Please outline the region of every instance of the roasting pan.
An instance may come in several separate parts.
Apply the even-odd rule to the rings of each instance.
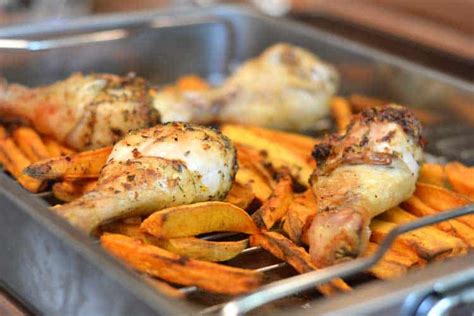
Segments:
[[[474,164],[474,88],[471,84],[309,27],[290,21],[265,17],[241,7],[225,6],[212,8],[180,9],[151,12],[90,17],[72,20],[4,28],[0,30],[0,75],[11,81],[31,85],[47,84],[76,72],[110,72],[120,74],[135,72],[158,85],[172,81],[184,74],[196,73],[217,84],[241,62],[256,55],[271,44],[282,41],[306,47],[337,66],[342,78],[341,94],[359,93],[395,101],[434,113],[441,119],[427,126],[428,150],[432,159],[457,159],[469,164]],[[351,314],[421,315],[434,306],[440,311],[464,312],[473,310],[474,254],[431,265],[390,282],[375,281],[358,272],[371,262],[361,260],[302,280],[288,279],[294,284],[282,283],[278,281],[295,275],[294,271],[270,256],[255,249],[248,251],[231,264],[264,270],[271,288],[226,305],[232,298],[201,293],[193,288],[187,288],[190,299],[181,301],[167,298],[146,284],[139,276],[103,251],[95,240],[88,238],[48,211],[49,193],[33,195],[25,191],[4,173],[0,173],[0,290],[14,296],[33,314],[58,315],[173,315],[223,312],[221,306],[228,315],[247,310],[241,306],[260,307],[255,312],[266,314],[292,313],[299,314]],[[321,298],[308,291],[292,295],[295,288],[306,282],[321,282],[325,277],[346,273],[355,289],[350,293],[330,298]],[[448,213],[446,217],[474,212],[473,205]],[[424,225],[447,218],[429,219],[416,225]],[[273,301],[275,295],[284,296],[283,300],[265,304],[266,300]]]

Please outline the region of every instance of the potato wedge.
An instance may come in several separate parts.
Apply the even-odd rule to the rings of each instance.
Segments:
[[[41,161],[30,166],[25,171],[25,173],[32,177],[43,180],[52,180],[63,179],[70,180],[93,179],[97,178],[111,151],[112,147],[107,147],[99,149],[75,154]]]
[[[12,137],[18,146],[29,160],[32,162],[34,162],[45,159],[50,158],[50,156],[46,146],[37,132],[31,128],[27,127],[18,127],[12,132]]]
[[[228,193],[224,201],[234,205],[243,209],[247,209],[252,202],[255,198],[255,194],[251,187],[250,183],[244,184],[246,185],[236,182],[234,182],[231,189]]]
[[[223,134],[229,137],[234,142],[240,143],[257,149],[265,152],[267,156],[267,160],[276,168],[280,168],[285,167],[289,168],[291,175],[299,182],[304,185],[308,185],[308,180],[315,167],[315,163],[311,157],[311,150],[318,141],[305,136],[295,135],[258,128],[239,125],[224,124],[221,127]]]
[[[420,257],[427,260],[436,259],[458,255],[466,253],[467,248],[464,242],[457,238],[438,230],[433,231],[430,227],[426,227],[414,231],[405,233],[398,237],[401,242],[415,250]],[[386,236],[389,232],[397,226],[396,224],[376,219],[372,219],[370,226],[372,231],[371,240],[380,243]]]
[[[452,162],[445,165],[445,171],[450,184],[455,191],[464,194],[474,200],[474,167],[468,167],[458,162]]]
[[[268,230],[272,228],[275,223],[283,218],[286,214],[293,197],[292,184],[292,180],[289,173],[286,169],[280,173],[276,184],[273,192],[269,199],[265,201],[260,209],[261,211],[262,220]]]
[[[435,185],[440,186],[446,186],[447,179],[447,175],[445,171],[443,166],[439,164],[424,163],[421,168],[419,177],[418,182],[426,183]]]
[[[250,217],[244,210],[229,203],[213,201],[214,202],[204,202],[168,208],[154,213],[144,220],[140,227],[145,231],[159,238],[166,239],[195,236],[204,233],[224,231],[240,232],[250,234],[257,233],[258,229]]]
[[[341,97],[333,97],[330,104],[332,116],[336,123],[337,129],[340,133],[345,132],[347,127],[351,121],[352,111],[351,107],[349,103],[345,98]]]
[[[470,199],[464,196],[441,187],[428,184],[421,183],[417,183],[416,188],[415,195],[423,202],[427,205],[434,209],[438,211],[443,211],[452,209],[464,206],[473,203]],[[458,218],[458,220],[464,223],[474,229],[474,215],[467,215]]]
[[[73,181],[75,182],[67,181],[57,182],[52,186],[52,190],[53,194],[57,199],[65,202],[69,202],[74,200],[80,197],[86,193],[91,191],[95,189],[97,181],[95,180],[85,180],[81,181]]]
[[[102,225],[100,230],[104,233],[111,233],[120,234],[140,240],[147,244],[154,245],[177,254],[196,259],[216,262],[229,260],[241,253],[248,245],[248,240],[234,241],[209,241],[192,237],[187,237],[171,239],[159,239],[145,232],[140,229],[141,219],[137,217],[137,221],[130,222],[129,218]]]
[[[231,267],[209,262],[192,259],[172,253],[168,251],[152,245],[146,245],[142,241],[125,236],[116,234],[105,234],[100,237],[102,246],[113,255],[123,260],[137,270],[173,283],[190,286],[196,286],[210,292],[234,295],[246,293],[253,290],[260,285],[262,277],[261,273],[255,271]]]
[[[305,273],[318,269],[313,264],[309,255],[304,248],[297,246],[293,242],[282,235],[275,232],[266,232],[264,231],[259,234],[255,234],[250,237],[251,246],[260,246],[276,257],[286,262],[291,266],[299,273]],[[342,279],[335,279],[329,283],[318,287],[320,292],[325,295],[330,295],[340,291],[346,292],[352,290]]]
[[[237,241],[209,241],[192,237],[184,237],[182,238],[178,238],[166,240],[160,240],[159,245],[162,248],[171,252],[191,258],[207,261],[216,262],[227,261],[239,255],[248,245],[248,239]]]

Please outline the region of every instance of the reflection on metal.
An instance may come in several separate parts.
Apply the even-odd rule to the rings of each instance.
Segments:
[[[9,39],[0,39],[0,48],[3,49],[38,51],[46,50],[58,48],[69,47],[93,43],[100,42],[107,42],[126,38],[128,34],[128,31],[121,29],[115,29],[115,30],[96,32],[84,34],[68,36],[54,39],[44,40]]]

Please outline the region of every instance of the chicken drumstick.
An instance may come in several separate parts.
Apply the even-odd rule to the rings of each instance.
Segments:
[[[66,218],[70,223],[84,231],[90,233],[101,223],[120,217],[147,214],[167,207],[210,200],[223,199],[231,187],[237,168],[235,148],[227,138],[213,129],[182,123],[169,123],[141,131],[133,132],[115,145],[107,162],[100,174],[96,190],[90,192],[70,203],[52,208],[56,213]]]
[[[414,191],[422,158],[421,135],[421,124],[407,109],[397,105],[389,105],[384,107],[368,109],[354,117],[344,136],[332,135],[316,146],[313,153],[318,165],[310,180],[312,188],[318,203],[318,209],[308,233],[311,257],[317,267],[323,267],[350,258],[356,257],[365,250],[370,234],[369,225],[371,218],[397,205],[411,196]]]

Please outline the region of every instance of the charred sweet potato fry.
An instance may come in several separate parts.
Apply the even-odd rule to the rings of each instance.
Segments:
[[[434,209],[438,211],[443,211],[460,207],[473,203],[468,197],[464,196],[441,187],[428,184],[421,183],[417,183],[415,194],[419,199],[427,205]],[[464,223],[474,229],[474,215],[467,215],[458,218],[458,220]]]
[[[18,127],[12,132],[12,137],[18,146],[23,152],[30,161],[34,162],[45,159],[50,158],[50,156],[46,146],[37,132],[31,128],[27,127]]]
[[[155,246],[144,244],[142,241],[121,235],[113,234],[106,234],[101,236],[101,243],[104,248],[115,256],[123,260],[137,270],[173,283],[190,286],[196,286],[210,292],[234,295],[246,293],[253,290],[260,285],[262,274],[255,271],[231,267],[209,262],[192,259],[182,256],[173,253]]]
[[[262,202],[268,199],[272,192],[272,188],[265,174],[262,174],[261,170],[258,170],[252,165],[241,163],[239,163],[239,169],[236,175],[235,182],[242,186],[249,186],[256,198]]]
[[[25,171],[25,173],[32,177],[43,180],[50,180],[65,179],[70,180],[93,179],[97,178],[111,151],[111,147],[107,147],[105,148],[83,152],[62,157],[59,157],[41,161],[30,166]]]
[[[224,124],[221,127],[222,132],[234,142],[243,144],[265,152],[267,160],[276,168],[287,167],[290,171],[291,175],[303,185],[307,185],[309,177],[316,165],[311,157],[311,150],[318,141],[309,137],[274,131],[266,129],[239,125]]]
[[[345,98],[341,97],[333,97],[330,104],[332,116],[336,123],[337,129],[340,132],[345,132],[347,127],[351,120],[352,112],[351,107],[349,103]]]
[[[292,200],[293,193],[292,190],[292,179],[287,170],[282,170],[279,174],[274,190],[272,194],[269,199],[264,202],[261,208],[261,212],[262,220],[265,225],[267,229],[271,229],[276,222],[280,220],[285,216],[288,211],[289,206]]]
[[[474,167],[468,167],[458,162],[452,162],[445,165],[445,171],[450,184],[455,191],[464,194],[474,200]]]
[[[240,232],[251,234],[256,233],[258,230],[251,218],[244,210],[226,202],[203,202],[192,204],[173,207],[153,213],[140,225],[143,230],[159,238],[169,239],[173,238],[194,236],[205,233],[225,231]]]
[[[309,255],[304,248],[297,246],[293,242],[282,235],[275,232],[268,232],[264,231],[260,233],[252,235],[250,239],[252,246],[260,246],[276,257],[286,262],[294,268],[298,273],[305,273],[318,269],[313,264]],[[339,291],[350,291],[351,288],[341,279],[334,279],[330,283],[317,287],[323,295],[329,295]]]
[[[315,215],[317,210],[316,201],[313,194],[311,190],[307,190],[304,194],[296,195],[290,205],[285,220],[284,218],[283,230],[287,233],[291,240],[297,244],[301,244],[302,242],[307,243],[305,235],[306,232],[309,227],[311,220]]]

